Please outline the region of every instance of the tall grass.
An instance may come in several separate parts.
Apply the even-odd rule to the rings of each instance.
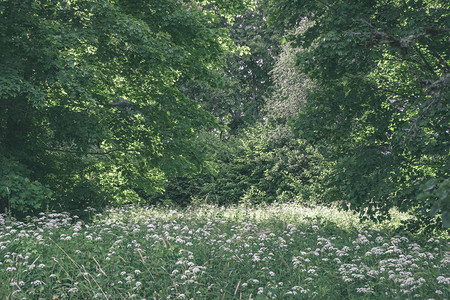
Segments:
[[[378,299],[449,299],[449,240],[417,235],[400,234],[389,224],[378,225],[360,221],[357,215],[325,207],[308,208],[293,204],[258,207],[239,206],[227,208],[208,206],[184,209],[128,207],[108,210],[96,216],[87,224],[75,216],[57,213],[44,213],[25,222],[10,221],[0,218],[0,298],[5,299],[131,299]]]

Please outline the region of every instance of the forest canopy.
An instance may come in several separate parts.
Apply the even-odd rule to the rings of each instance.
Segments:
[[[440,1],[389,0],[385,1],[278,1],[166,0],[144,1],[122,0],[49,0],[0,0],[0,209],[21,216],[47,209],[68,210],[131,203],[174,203],[184,205],[194,202],[211,202],[223,205],[241,202],[256,203],[295,201],[306,203],[338,203],[345,208],[359,211],[363,216],[382,220],[393,207],[416,214],[422,222],[435,226],[450,226],[449,167],[450,4]]]
[[[2,48],[0,55],[0,159],[1,163],[0,178],[2,207],[17,211],[39,210],[60,205],[67,208],[139,201],[142,196],[161,191],[166,174],[190,172],[198,168],[202,154],[193,142],[198,128],[212,128],[216,122],[212,117],[199,108],[199,104],[185,96],[174,84],[183,77],[203,78],[221,62],[221,54],[226,44],[226,35],[217,25],[219,17],[208,8],[209,2],[197,3],[193,1],[91,1],[87,0],[65,1],[28,1],[0,1],[0,36]],[[227,2],[225,9],[229,12],[235,7]]]
[[[434,212],[442,210],[445,223],[449,226],[449,142],[450,68],[449,63],[450,5],[439,1],[404,1],[367,2],[353,1],[333,1],[327,4],[320,1],[274,1],[275,11],[274,20],[287,16],[288,24],[294,27],[301,18],[311,21],[303,33],[289,36],[295,44],[305,49],[297,54],[298,67],[315,83],[315,88],[308,93],[306,104],[293,124],[294,131],[311,143],[324,146],[326,155],[335,161],[329,176],[329,197],[344,200],[352,209],[365,210],[371,217],[380,212],[386,215],[388,210],[394,206],[406,209],[414,208],[424,214],[431,207]]]

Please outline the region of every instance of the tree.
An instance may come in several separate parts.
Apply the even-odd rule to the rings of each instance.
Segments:
[[[300,47],[294,47],[291,42],[287,41],[283,36],[281,50],[271,71],[270,72],[274,85],[272,94],[268,99],[264,110],[266,118],[286,126],[291,119],[297,116],[298,112],[302,109],[306,102],[307,91],[313,87],[313,83],[297,66],[296,61],[296,57],[299,52],[304,50]],[[303,22],[301,27],[304,29],[296,28],[290,34],[298,34],[308,26],[308,22]]]
[[[217,22],[212,11],[194,1],[163,0],[151,1],[96,1],[82,0],[68,1],[2,0],[0,5],[0,140],[0,202],[17,214],[59,205],[69,209],[92,205],[137,201],[162,189],[166,174],[191,172],[197,169],[202,159],[202,153],[195,147],[196,129],[215,127],[215,120],[202,110],[197,103],[180,92],[175,83],[182,77],[205,73],[219,63],[226,32],[208,25]],[[203,2],[221,11],[243,4],[240,0],[227,3],[221,1]]]
[[[227,52],[222,69],[214,71],[205,79],[198,76],[184,78],[185,80],[180,81],[181,88],[189,97],[198,101],[204,109],[214,115],[222,125],[226,126],[234,133],[243,128],[250,126],[262,117],[262,110],[273,86],[271,76],[269,75],[279,51],[279,28],[268,26],[267,21],[267,14],[268,6],[266,0],[259,0],[241,12],[236,14],[232,19],[221,18],[229,32],[229,36],[233,44]]]
[[[404,210],[414,208],[424,219],[432,204],[426,199],[416,197],[430,178],[444,179],[449,177],[449,118],[450,48],[448,44],[450,5],[440,1],[410,1],[406,0],[372,1],[339,0],[330,2],[316,1],[273,1],[273,20],[279,19],[290,26],[298,26],[305,17],[313,23],[302,33],[292,37],[296,44],[306,50],[298,53],[297,62],[302,71],[315,82],[315,88],[308,93],[307,101],[294,125],[297,134],[313,143],[326,145],[324,154],[336,163],[333,174],[329,179],[330,186],[329,197],[345,201],[345,205],[374,217],[382,218],[391,207],[396,206]],[[448,204],[438,207],[448,217]]]
[[[208,154],[209,168],[205,168],[200,174],[172,177],[167,183],[165,193],[153,200],[185,205],[192,202],[203,201],[224,205],[234,203],[270,203],[276,201],[296,201],[308,204],[312,204],[322,200],[320,182],[327,173],[329,168],[323,158],[314,147],[302,140],[298,140],[287,123],[298,114],[299,109],[305,104],[306,91],[313,85],[296,67],[295,58],[300,49],[293,49],[289,41],[281,47],[281,52],[276,59],[269,74],[272,93],[267,92],[267,97],[258,119],[241,126],[240,130],[224,138],[220,138],[220,134],[204,133],[202,139]],[[218,91],[211,88],[210,93],[205,93],[205,97]],[[239,92],[238,88],[228,90]],[[228,94],[228,99],[233,97]],[[239,109],[239,105],[234,108]]]

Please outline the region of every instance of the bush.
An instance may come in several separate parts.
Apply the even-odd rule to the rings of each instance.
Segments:
[[[211,203],[222,205],[233,204],[251,199],[251,203],[263,203],[282,202],[295,200],[303,202],[319,201],[321,198],[320,193],[321,181],[326,173],[326,166],[323,159],[312,146],[296,139],[288,126],[266,123],[262,123],[248,129],[238,135],[222,139],[213,134],[206,134],[202,136],[209,148],[205,150],[210,152],[209,163],[204,170],[195,176],[175,177],[169,178],[165,192],[162,197],[152,197],[149,202],[168,201],[178,204],[186,205],[194,199],[204,199]]]
[[[23,216],[28,213],[42,211],[49,202],[49,201],[52,196],[52,192],[49,187],[36,180],[33,179],[31,171],[17,161],[12,158],[8,158],[0,155],[0,206],[1,212],[7,211],[10,215],[12,213],[18,216]]]

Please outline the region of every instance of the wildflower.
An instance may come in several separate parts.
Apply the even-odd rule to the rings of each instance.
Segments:
[[[379,236],[374,240],[378,243],[379,243],[383,242],[384,238],[380,236]]]
[[[408,278],[399,286],[401,287],[413,285],[415,281],[414,282],[414,278]]]
[[[353,280],[353,279],[346,276],[341,277],[343,278],[344,282],[352,282]]]
[[[450,277],[447,278],[443,276],[439,276],[436,278],[439,284],[450,284]]]
[[[357,293],[366,293],[374,291],[370,288],[366,288],[362,287],[360,288],[358,288],[356,289]]]
[[[36,285],[36,286],[44,284],[42,281],[38,280],[31,282],[32,285]]]

